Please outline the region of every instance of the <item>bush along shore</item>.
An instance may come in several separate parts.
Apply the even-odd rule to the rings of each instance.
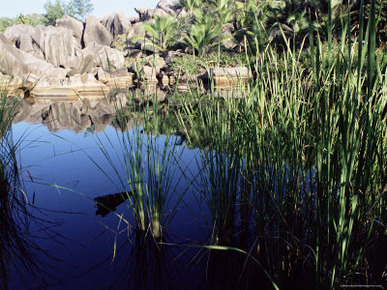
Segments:
[[[187,0],[176,3],[161,1],[155,9],[136,9],[138,17],[127,18],[121,13],[115,13],[100,19],[87,15],[84,24],[67,16],[56,20],[56,26],[9,26],[0,37],[2,81],[8,84],[8,92],[25,96],[55,95],[59,96],[108,93],[117,100],[116,121],[122,132],[133,108],[129,102],[119,102],[120,95],[130,96],[129,87],[144,88],[143,104],[145,124],[122,137],[122,152],[126,167],[116,169],[117,174],[123,171],[130,188],[122,202],[128,202],[139,233],[150,229],[156,242],[162,245],[167,223],[164,212],[176,185],[172,184],[170,163],[176,154],[169,138],[176,130],[183,135],[187,145],[201,148],[195,162],[202,167],[195,179],[181,172],[189,187],[208,208],[211,227],[208,240],[199,246],[213,253],[208,259],[207,267],[211,278],[235,276],[236,266],[240,274],[236,287],[247,288],[260,287],[318,289],[365,285],[379,287],[386,285],[387,199],[387,74],[385,2],[376,0],[355,2],[245,1],[220,0],[214,1]],[[174,130],[162,129],[166,137],[163,146],[151,139],[160,132],[160,124],[169,113],[174,119]],[[161,100],[148,94],[153,85],[169,91]],[[146,150],[148,168],[140,159]],[[215,88],[231,88],[226,92]],[[232,253],[226,260],[224,252]]]

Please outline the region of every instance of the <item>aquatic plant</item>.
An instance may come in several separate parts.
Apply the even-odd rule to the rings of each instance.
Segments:
[[[246,179],[249,185],[245,199],[253,209],[256,237],[250,244],[251,253],[257,246],[261,264],[278,285],[297,285],[297,280],[303,273],[315,278],[308,281],[307,287],[334,287],[339,284],[354,283],[359,278],[354,274],[366,263],[369,247],[379,248],[377,236],[385,234],[386,219],[380,212],[385,212],[386,196],[384,188],[387,181],[386,168],[386,125],[385,119],[386,95],[386,67],[381,67],[375,56],[375,21],[371,14],[366,28],[364,18],[360,19],[359,38],[354,38],[351,31],[351,19],[348,14],[342,25],[343,34],[338,44],[328,38],[328,54],[322,54],[323,42],[310,21],[309,49],[308,58],[314,67],[310,70],[303,62],[304,41],[297,52],[283,31],[285,50],[281,54],[271,45],[262,50],[252,49],[248,55],[255,71],[255,79],[246,90],[242,87],[239,100],[224,98],[221,103],[216,96],[208,98],[206,103],[193,106],[183,100],[180,122],[188,141],[195,139],[195,144],[203,144],[202,177],[192,181],[200,194],[204,194],[214,225],[210,232],[217,237],[222,230],[221,226],[224,222],[232,233],[239,217],[228,223],[230,211],[235,215],[237,202],[243,199],[238,180]],[[230,246],[230,239],[214,238],[213,244]],[[328,35],[332,36],[332,21],[328,21]],[[376,283],[381,283],[383,276],[374,277]]]
[[[6,89],[0,88],[0,219],[1,223],[0,230],[0,289],[8,289],[16,284],[12,277],[17,276],[19,285],[27,286],[31,281],[45,285],[49,280],[54,279],[54,275],[48,264],[44,265],[37,257],[52,258],[36,243],[36,239],[42,236],[46,237],[53,234],[56,223],[52,221],[50,223],[50,230],[46,228],[48,224],[46,220],[34,217],[26,194],[23,189],[23,185],[19,171],[20,167],[17,153],[22,140],[15,141],[11,125],[18,110],[20,105],[20,100],[11,98],[7,94]],[[44,228],[47,236],[37,234],[32,239],[31,230],[31,224],[34,224],[39,229]],[[51,277],[46,280],[45,274]]]
[[[175,177],[180,169],[177,162],[183,151],[178,145],[177,138],[168,134],[160,137],[157,113],[152,116],[152,112],[157,112],[157,101],[153,99],[153,106],[149,106],[150,102],[148,99],[147,105],[142,112],[143,124],[139,124],[139,120],[131,119],[130,108],[117,100],[116,122],[121,130],[117,129],[115,142],[105,134],[104,139],[98,138],[99,147],[119,181],[119,187],[126,189],[127,206],[132,213],[138,230],[145,232],[151,230],[153,236],[157,239],[162,239],[163,228],[167,226],[185,192],[175,192],[180,179]],[[99,169],[111,179],[101,165],[96,163]],[[116,149],[113,145],[117,141],[120,146]]]

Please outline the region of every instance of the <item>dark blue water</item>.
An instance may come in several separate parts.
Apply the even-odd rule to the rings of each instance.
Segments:
[[[3,195],[17,201],[11,212],[5,215],[9,229],[1,232],[13,234],[0,239],[3,247],[0,253],[0,273],[4,280],[0,285],[5,285],[10,289],[243,289],[255,289],[258,285],[265,287],[270,284],[257,264],[248,259],[248,255],[231,250],[209,250],[208,245],[223,245],[242,248],[247,252],[256,248],[256,237],[249,223],[252,218],[252,213],[244,213],[246,227],[242,227],[240,208],[241,201],[239,193],[228,200],[221,198],[219,206],[211,196],[212,189],[203,162],[225,162],[224,166],[214,165],[213,170],[225,170],[223,177],[228,179],[230,159],[225,156],[212,160],[214,152],[204,157],[202,149],[189,147],[180,136],[146,134],[140,112],[129,116],[129,123],[121,128],[116,124],[115,110],[107,100],[36,100],[31,104],[24,103],[12,127],[13,141],[17,146],[16,160],[19,168],[18,194]],[[144,181],[143,185],[150,188],[152,174],[148,170],[153,159],[162,165],[164,148],[170,160],[167,167],[160,170],[170,182],[170,186],[161,193],[167,197],[162,212],[162,238],[155,239],[148,228],[144,231],[137,230],[130,199],[123,199],[120,193],[133,191],[128,160],[133,160],[131,147],[123,144],[123,140],[142,150],[140,156]],[[210,215],[210,206],[219,207],[224,201],[229,203],[230,209],[226,210],[232,218]],[[113,211],[103,210],[95,198],[114,202],[108,205]],[[239,184],[234,185],[223,196],[227,196],[234,190],[239,191]],[[222,182],[218,179],[220,189],[214,189],[222,191]],[[137,146],[135,140],[139,140],[142,145]]]
[[[175,146],[179,153],[179,165],[173,171],[173,195],[165,211],[166,216],[174,209],[174,214],[163,233],[163,242],[175,244],[161,247],[152,238],[150,233],[144,234],[137,233],[128,200],[117,206],[116,210],[103,217],[96,214],[94,198],[128,190],[119,182],[119,178],[125,178],[124,170],[120,171],[120,163],[124,160],[120,140],[121,132],[109,125],[104,130],[99,132],[84,128],[73,130],[61,129],[51,133],[46,125],[18,122],[12,126],[15,143],[19,143],[18,162],[20,167],[22,190],[28,203],[29,225],[26,237],[33,245],[30,254],[37,266],[32,272],[22,270],[24,277],[20,280],[20,273],[12,271],[9,289],[39,289],[47,287],[51,289],[75,289],[140,288],[147,289],[159,287],[163,289],[169,288],[192,287],[196,285],[195,278],[199,271],[189,263],[193,253],[186,245],[205,239],[207,229],[203,222],[204,218],[189,187],[186,179],[179,173],[183,169],[187,176],[197,171],[197,158],[198,150],[185,148],[185,144]],[[105,148],[120,172],[117,174],[101,150],[101,145]],[[155,139],[161,149],[165,144],[165,136],[161,135]],[[178,137],[171,137],[170,143],[179,142]],[[185,194],[180,203],[180,194]],[[145,135],[141,138],[149,138]]]

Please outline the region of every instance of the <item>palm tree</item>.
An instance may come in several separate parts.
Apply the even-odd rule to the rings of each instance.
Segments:
[[[222,25],[214,21],[215,16],[211,13],[204,13],[198,9],[194,11],[194,15],[195,23],[191,25],[186,34],[184,42],[195,51],[193,52],[202,55],[208,52],[210,48],[216,46],[226,40],[222,33]]]
[[[176,30],[177,29],[176,20],[175,18],[169,16],[167,17],[163,17],[155,16],[153,21],[148,21],[143,24],[144,29],[147,34],[147,37],[152,43],[156,49],[162,51],[166,51],[173,45],[175,40],[178,33]]]

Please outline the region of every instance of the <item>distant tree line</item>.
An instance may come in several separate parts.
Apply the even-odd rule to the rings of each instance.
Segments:
[[[27,15],[19,14],[16,18],[0,17],[0,31],[4,30],[8,27],[17,24],[25,24],[34,26],[41,25],[56,25],[56,19],[60,18],[65,14],[77,19],[83,21],[85,16],[89,14],[93,11],[93,4],[88,0],[69,0],[71,1],[56,0],[54,1],[48,0],[44,6],[46,13],[44,14],[31,14]]]
[[[55,25],[56,19],[60,18],[64,15],[68,15],[79,20],[84,20],[84,17],[89,14],[93,11],[93,6],[90,0],[72,0],[68,3],[61,0],[55,0],[55,3],[50,0],[44,5],[46,12],[44,20],[46,25]]]

